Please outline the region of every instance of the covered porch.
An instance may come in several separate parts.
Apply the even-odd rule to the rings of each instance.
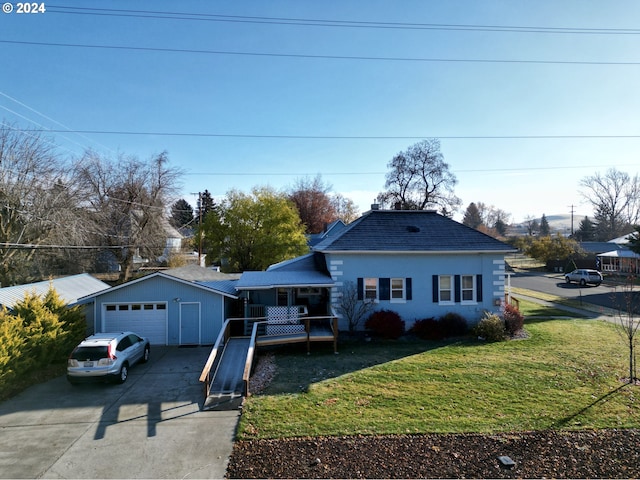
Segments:
[[[334,281],[323,267],[323,257],[319,259],[315,253],[271,266],[267,271],[244,272],[236,287],[243,301],[243,318],[234,320],[242,320],[242,334],[250,335],[256,323],[257,329],[256,345],[272,345],[284,343],[306,342],[309,351],[312,342],[333,342],[335,351],[337,351],[338,325],[337,318],[333,313],[331,307],[331,290],[334,285]]]
[[[640,255],[637,254],[630,250],[616,250],[609,252],[603,253],[597,256],[601,271],[609,274],[632,275],[636,275],[640,274]]]

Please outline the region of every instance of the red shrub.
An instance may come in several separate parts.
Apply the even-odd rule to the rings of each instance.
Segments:
[[[385,338],[396,339],[403,335],[405,327],[405,323],[401,318],[398,313],[390,310],[379,310],[371,314],[365,322],[365,328],[372,331],[376,335]]]
[[[523,329],[524,323],[524,317],[516,306],[510,304],[506,304],[504,308],[503,319],[505,323],[506,330],[509,335],[513,335],[519,331]]]
[[[466,335],[468,328],[467,322],[464,317],[459,314],[453,312],[449,312],[439,319],[442,325],[442,329],[445,337],[457,337]]]
[[[446,337],[445,336],[442,326],[443,323],[432,317],[418,320],[417,319],[409,331],[418,337],[425,340],[440,340]]]

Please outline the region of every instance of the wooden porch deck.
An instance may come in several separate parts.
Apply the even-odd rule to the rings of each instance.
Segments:
[[[256,351],[258,346],[280,345],[294,343],[307,343],[307,354],[309,354],[312,342],[333,342],[334,353],[337,353],[338,326],[338,317],[306,317],[298,319],[298,323],[292,323],[290,318],[287,323],[267,321],[263,318],[239,319],[228,319],[221,330],[203,369],[199,380],[204,384],[205,396],[203,410],[237,408],[242,396],[249,396],[249,380]],[[244,335],[249,322],[251,334]],[[274,327],[271,331],[267,327]]]

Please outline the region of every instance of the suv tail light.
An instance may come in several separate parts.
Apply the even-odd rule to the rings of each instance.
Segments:
[[[107,357],[99,360],[98,363],[99,366],[105,366],[112,365],[115,361],[118,358],[114,355],[113,348],[113,347],[110,343],[108,346]]]

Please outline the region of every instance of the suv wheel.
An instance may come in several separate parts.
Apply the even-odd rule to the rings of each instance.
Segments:
[[[146,346],[144,350],[143,357],[142,355],[141,363],[145,363],[148,362],[150,354],[150,350],[149,346]]]
[[[128,364],[124,363],[121,368],[118,377],[118,383],[122,384],[127,380],[128,374]]]
[[[586,287],[586,281],[585,279],[581,279],[580,281],[580,285],[584,287],[585,285]]]
[[[567,276],[565,278],[565,282],[568,284],[572,283],[571,282],[570,278]]]

